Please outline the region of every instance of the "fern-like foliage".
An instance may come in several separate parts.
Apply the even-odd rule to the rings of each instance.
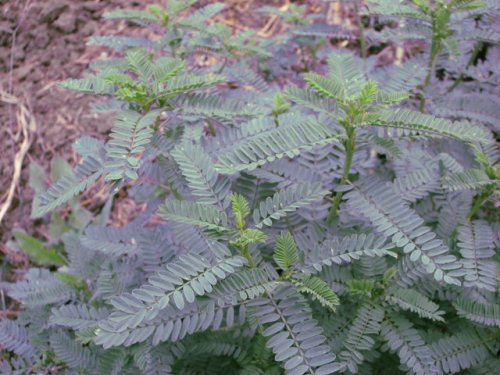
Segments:
[[[176,105],[181,109],[182,113],[191,116],[196,116],[215,119],[224,122],[231,122],[236,118],[250,118],[262,115],[266,112],[254,105],[237,100],[233,100],[228,98],[222,98],[208,94],[190,94],[181,97],[176,101]]]
[[[172,151],[172,155],[180,167],[182,172],[188,183],[193,195],[198,196],[198,202],[209,205],[216,205],[222,210],[227,207],[229,194],[230,184],[229,180],[224,176],[219,177],[212,165],[209,158],[202,149],[193,145],[186,144],[178,146]]]
[[[489,356],[488,338],[480,335],[473,330],[466,330],[440,340],[431,344],[430,347],[434,354],[434,358],[436,362],[436,367],[440,373],[456,373],[460,371],[471,367],[480,363]]]
[[[357,313],[355,318],[345,338],[343,349],[338,355],[340,360],[339,369],[347,369],[351,372],[356,373],[358,369],[358,365],[363,361],[364,357],[362,352],[371,350],[375,343],[375,341],[372,335],[376,335],[380,332],[382,321],[384,317],[384,310],[379,306],[367,304],[361,307]]]
[[[477,323],[489,326],[500,326],[500,305],[491,303],[479,303],[462,298],[452,303],[457,311],[458,315],[465,318]]]
[[[276,241],[275,251],[273,257],[277,265],[284,271],[288,271],[297,263],[299,255],[297,246],[292,236],[289,232],[285,232],[280,235]]]
[[[469,170],[453,173],[446,175],[443,179],[442,184],[444,188],[451,191],[480,189],[484,187],[499,182],[492,181],[489,177],[483,170],[479,169],[469,169]]]
[[[397,178],[393,182],[394,190],[405,200],[412,202],[427,196],[431,192],[436,192],[439,188],[439,177],[436,169],[434,170],[425,168]]]
[[[33,345],[30,340],[27,329],[20,326],[11,320],[1,319],[0,322],[0,344],[4,350],[18,354],[20,356],[33,359],[37,358],[39,354],[37,349]]]
[[[139,333],[129,332],[144,322],[154,319],[160,311],[169,305],[173,305],[182,310],[186,304],[194,302],[196,296],[201,296],[212,291],[217,280],[225,277],[244,264],[244,259],[240,257],[227,258],[211,266],[206,261],[186,255],[177,261],[167,265],[166,269],[149,278],[148,283],[129,293],[125,293],[115,298],[111,302],[115,309],[104,322],[100,322],[100,333],[95,342],[106,347],[121,345],[126,339],[130,343],[140,341],[140,336],[147,332],[152,333],[154,326],[148,326],[145,331]],[[107,335],[108,332],[116,334]]]
[[[9,295],[13,298],[28,306],[36,307],[54,303],[62,303],[71,299],[74,294],[74,289],[62,282],[54,275],[45,269],[32,268],[29,271],[24,281],[13,284],[4,283]]]
[[[70,336],[66,333],[62,331],[55,331],[50,337],[50,345],[58,359],[65,362],[72,367],[87,371],[95,368],[96,362],[95,354],[90,351],[90,349],[84,347],[78,343]]]
[[[322,334],[322,329],[318,326],[316,321],[312,318],[311,311],[303,297],[290,285],[285,285],[267,298],[257,300],[251,303],[253,309],[252,315],[259,325],[264,326],[263,335],[268,338],[267,346],[273,350],[276,361],[284,362],[284,368],[291,373],[302,374],[309,372],[316,374],[328,374],[338,368],[334,362],[335,356],[325,343],[326,339]]]
[[[313,90],[307,89],[302,89],[295,87],[288,87],[284,92],[284,96],[288,99],[300,105],[313,110],[317,112],[328,114],[335,111],[335,101],[329,98],[326,98]]]
[[[158,212],[161,217],[180,223],[194,225],[204,228],[222,231],[227,231],[227,215],[214,207],[192,202],[180,201],[168,201],[160,207]]]
[[[449,250],[430,228],[422,225],[423,220],[401,200],[397,200],[396,195],[391,186],[375,179],[371,179],[364,182],[359,189],[354,189],[346,194],[349,207],[359,210],[373,223],[378,230],[386,235],[392,236],[391,240],[394,245],[403,249],[404,254],[409,254],[412,261],[421,261],[426,267],[426,271],[434,275],[435,280],[442,280],[451,284],[461,284],[457,277],[462,275],[461,267],[455,256],[451,255]]]
[[[259,131],[258,124],[247,124],[252,127],[248,131],[249,135],[243,138],[238,139],[238,143],[229,150],[218,155],[218,163],[216,169],[223,173],[232,173],[244,170],[252,170],[259,166],[287,156],[292,157],[297,156],[301,150],[305,150],[310,149],[316,146],[334,143],[337,139],[337,135],[330,129],[319,123],[308,120],[304,120],[294,124],[285,124],[281,127],[277,128],[265,129],[268,131]]]
[[[323,190],[321,184],[302,183],[290,187],[275,194],[272,198],[270,197],[260,203],[258,208],[255,209],[253,215],[254,223],[257,228],[261,228],[265,225],[270,226],[273,220],[277,220],[287,215],[287,212],[292,212],[300,208],[320,199],[327,194],[327,191]]]
[[[396,109],[398,110],[384,111],[380,111],[380,118],[373,125],[420,131],[431,134],[435,134],[453,138],[468,142],[476,142],[491,143],[491,134],[484,128],[465,121],[459,122],[453,122],[449,120],[437,118],[437,117],[405,109]]]
[[[276,281],[276,273],[268,268],[260,269],[257,269],[244,270],[231,275],[214,286],[214,291],[209,295],[221,300],[228,300],[232,303],[255,299],[267,292],[269,293],[273,291],[278,284]]]
[[[116,123],[111,134],[111,140],[108,142],[106,152],[108,159],[105,166],[107,172],[106,179],[111,180],[118,180],[122,179],[126,176],[132,179],[138,179],[137,169],[140,163],[139,156],[145,149],[145,145],[148,145],[151,140],[153,133],[151,126],[156,120],[161,112],[153,111],[144,116],[134,111],[129,110],[120,112]]]
[[[411,322],[399,316],[390,314],[384,318],[381,328],[381,333],[391,350],[397,352],[403,364],[407,366],[415,374],[437,374],[438,372],[434,365],[433,353],[429,347],[416,329],[412,326]]]
[[[431,319],[437,321],[444,321],[443,315],[445,311],[439,310],[439,306],[433,302],[427,297],[412,289],[408,290],[397,288],[385,298],[391,304],[397,305],[404,310],[408,310],[418,314],[421,317]]]
[[[328,285],[327,283],[318,277],[312,276],[303,279],[294,281],[299,292],[310,295],[312,299],[317,301],[323,306],[335,312],[336,307],[340,302],[338,297]]]
[[[88,187],[96,182],[104,174],[104,168],[102,159],[97,155],[92,156],[88,156],[82,163],[77,166],[72,174],[63,177],[46,191],[37,196],[35,202],[32,214],[33,217],[40,217],[53,210],[65,204]]]
[[[373,234],[362,234],[347,236],[342,238],[336,237],[321,244],[312,251],[307,253],[307,257],[305,263],[316,272],[321,271],[323,266],[330,266],[333,264],[345,264],[358,260],[363,256],[373,257],[389,255],[396,256],[396,253],[389,251],[393,246],[386,244],[386,237],[378,237]]]
[[[148,283],[129,293],[125,293],[118,297],[114,298],[111,302],[115,310],[108,316],[106,328],[114,327],[114,332],[121,333],[122,340],[115,337],[111,340],[104,333],[97,338],[96,343],[101,344],[105,347],[118,346],[129,337],[129,342],[137,340],[126,331],[135,328],[145,321],[149,321],[155,318],[162,309],[171,304],[182,310],[187,303],[193,303],[196,296],[201,296],[211,291],[219,279],[223,279],[243,265],[245,261],[240,257],[234,257],[221,260],[213,266],[208,265],[206,260],[200,259],[193,256],[185,255],[175,262],[168,264],[164,270],[149,278]],[[150,332],[155,327],[148,327],[146,332]],[[104,330],[102,323],[100,328]]]
[[[465,275],[464,286],[488,290],[493,292],[497,290],[498,267],[496,262],[491,259],[495,254],[492,229],[483,221],[475,221],[462,226],[457,229],[458,233],[457,237],[459,241],[458,245],[463,258],[463,267],[466,273]]]
[[[103,308],[98,309],[84,305],[77,305],[69,304],[71,305],[66,305],[53,309],[49,322],[54,325],[71,328],[75,330],[82,330],[90,328],[97,327],[99,320],[106,318],[108,314],[107,309]]]
[[[498,99],[496,96],[484,95],[473,93],[460,93],[442,98],[437,104],[433,112],[441,116],[452,117],[462,117],[473,121],[477,121],[486,124],[494,125],[500,116],[498,105]]]

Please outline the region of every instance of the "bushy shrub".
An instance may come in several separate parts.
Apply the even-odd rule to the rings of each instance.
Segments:
[[[189,9],[193,2],[168,1],[166,6],[152,6],[143,11],[117,10],[105,16],[150,27],[160,39],[120,36],[93,38],[90,43],[110,47],[123,57],[94,61],[92,74],[61,83],[63,87],[110,98],[95,105],[96,112],[112,112],[116,119],[107,142],[84,136],[73,145],[82,160],[72,172],[64,173],[46,190],[39,189],[33,207],[33,218],[44,218],[52,211],[51,228],[61,237],[61,243],[43,243],[18,231],[16,245],[28,253],[34,265],[19,283],[1,283],[8,296],[23,305],[16,320],[0,319],[1,372],[11,374],[45,373],[116,374],[328,374],[337,373],[392,374],[496,373],[500,367],[497,352],[500,306],[498,302],[498,173],[495,137],[500,117],[498,93],[498,5],[497,1],[457,0],[370,0],[367,5],[354,1],[358,31],[346,30],[306,13],[306,6],[266,7],[259,11],[276,14],[287,27],[277,38],[263,38],[251,31],[236,32],[211,18],[224,9],[223,3]],[[121,228],[109,220],[118,193],[127,195],[146,208]],[[84,210],[75,197],[102,179],[110,196],[97,215]],[[377,50],[411,45],[421,49],[394,64],[379,64]],[[74,216],[65,221],[54,211],[70,202]],[[350,41],[345,49],[333,47],[341,39]]]

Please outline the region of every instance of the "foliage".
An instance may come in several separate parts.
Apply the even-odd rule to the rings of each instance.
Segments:
[[[498,36],[490,25],[500,16],[497,1],[368,0],[352,1],[357,31],[334,27],[321,15],[312,16],[305,5],[261,8],[260,13],[272,13],[288,27],[284,34],[265,40],[252,31],[235,32],[211,18],[225,8],[219,3],[200,6],[196,2],[177,0],[139,10],[115,10],[104,17],[110,20],[122,19],[163,33],[156,39],[121,36],[93,38],[90,43],[114,49],[118,58],[93,62],[91,75],[62,82],[61,87],[108,98],[93,110],[112,112],[116,119],[106,143],[85,135],[73,144],[81,162],[72,170],[60,158],[53,162],[50,188],[40,168],[33,163],[30,185],[36,191],[32,217],[49,223],[50,233],[44,241],[17,231],[7,247],[27,254],[33,266],[20,280],[0,284],[10,302],[22,305],[16,319],[0,319],[0,373],[51,373],[55,368],[70,374],[254,374],[410,373],[414,374],[493,373],[497,363],[500,310],[498,299],[498,151],[495,143],[499,114],[494,81],[498,81]],[[117,199],[125,193],[144,209],[121,228],[108,221]],[[90,213],[79,204],[79,196],[99,180],[106,186],[107,203]],[[380,66],[375,53],[386,46],[411,46],[416,39],[418,44],[402,62]],[[291,62],[303,62],[303,74],[290,69]],[[210,55],[215,64],[198,64],[204,54]],[[347,49],[333,48],[337,39],[346,40]],[[71,215],[59,215],[57,209],[70,205]]]

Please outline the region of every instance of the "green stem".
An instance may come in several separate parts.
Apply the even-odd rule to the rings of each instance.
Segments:
[[[246,258],[249,264],[250,268],[254,268],[255,267],[255,263],[252,258],[248,245],[244,245],[246,246],[238,246],[240,250],[240,255]],[[244,232],[244,224],[243,227],[239,228],[240,238],[243,236]]]
[[[438,56],[442,49],[442,42],[449,34],[448,29],[448,25],[450,14],[445,8],[443,8],[438,4],[436,8],[429,13],[432,19],[432,36],[431,47],[428,65],[428,72],[423,85],[422,92],[430,84],[434,73],[435,64]],[[420,112],[425,112],[425,93],[423,93],[420,99]]]
[[[183,200],[183,198],[181,194],[178,191],[173,185],[172,183],[168,183],[171,192],[177,200]]]
[[[244,246],[241,250],[241,255],[245,257],[248,261],[250,267],[253,268],[255,267],[255,263],[252,258],[248,246]]]
[[[424,88],[428,86],[430,83],[433,75],[435,63],[437,56],[437,54],[435,50],[434,49],[434,45],[435,41],[433,38],[433,47],[430,49],[432,50],[428,65],[428,69],[429,69],[428,73],[424,82]]]
[[[426,90],[425,89],[430,83],[433,75],[435,63],[438,55],[440,47],[439,48],[440,42],[436,40],[438,39],[433,37],[430,57],[429,59],[428,68],[429,70],[423,85],[422,87],[422,91]],[[425,103],[426,105],[425,93],[423,92],[420,98],[420,111],[423,112],[425,111]]]
[[[494,187],[486,187],[486,189],[484,190],[476,197],[473,205],[468,216],[468,220],[472,220],[477,213],[477,212],[489,198],[492,193],[493,193],[494,189]]]
[[[367,46],[365,34],[365,29],[362,20],[361,16],[359,14],[359,8],[357,3],[354,3],[354,7],[356,15],[356,20],[359,31],[359,33],[360,49],[362,58],[365,59],[367,58]]]
[[[345,148],[346,156],[344,163],[343,174],[340,181],[341,186],[347,182],[351,167],[354,153],[355,149],[355,129],[352,125],[348,124],[346,126],[347,138],[344,144]],[[334,221],[337,215],[337,212],[342,199],[343,193],[339,191],[335,194],[329,214],[327,218],[327,223],[330,224]]]
[[[279,118],[279,114],[277,113],[273,113],[274,121],[276,127],[279,127],[280,125]]]

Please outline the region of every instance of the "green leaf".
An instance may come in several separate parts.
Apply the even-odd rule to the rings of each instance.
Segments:
[[[260,203],[258,207],[254,211],[253,216],[255,227],[262,228],[264,225],[271,226],[273,221],[286,216],[288,212],[294,212],[299,208],[307,206],[314,202],[323,198],[328,192],[328,190],[323,190],[322,184],[318,182],[319,183],[300,183],[291,186],[274,194],[273,197],[269,197]]]
[[[288,271],[290,267],[294,265],[298,260],[298,249],[294,239],[292,235],[288,232],[285,232],[280,235],[276,241],[275,249],[273,257],[278,266],[284,271]]]
[[[87,285],[84,279],[80,276],[64,272],[56,272],[55,275],[61,282],[74,288],[75,289],[79,290],[83,290],[87,289]]]
[[[267,240],[267,235],[261,231],[257,229],[246,229],[236,241],[234,241],[234,245],[238,246],[239,247],[243,247],[252,244],[265,242],[266,238]]]
[[[383,284],[385,285],[389,283],[396,275],[398,271],[398,270],[395,266],[391,267],[384,272],[383,277]]]
[[[309,108],[317,112],[320,112],[329,115],[337,115],[335,101],[329,98],[325,98],[315,91],[311,89],[301,89],[297,87],[287,87],[283,92],[283,96],[289,100],[304,107]]]
[[[274,121],[267,121],[261,118],[248,122],[243,129],[234,132],[233,146],[219,152],[218,157],[219,162],[215,169],[222,173],[229,174],[245,170],[253,170],[260,166],[285,157],[294,157],[301,154],[301,150],[311,149],[317,146],[335,143],[338,139],[338,133],[317,121],[300,116],[286,115],[287,120],[282,120],[279,127],[275,126]]]
[[[172,156],[178,165],[187,182],[192,194],[197,197],[197,202],[203,204],[216,206],[222,211],[229,205],[230,181],[226,176],[219,176],[213,166],[213,162],[200,146],[187,143],[181,143],[170,152]]]
[[[386,299],[390,304],[396,305],[403,309],[417,313],[421,317],[431,319],[437,321],[444,321],[443,314],[444,316],[444,311],[439,310],[439,305],[434,302],[424,295],[412,289],[405,289],[397,288],[387,296]]]
[[[314,89],[321,95],[328,98],[338,100],[344,100],[345,96],[345,90],[342,86],[341,83],[315,73],[306,73],[304,76],[305,81]]]
[[[475,143],[479,142],[487,144],[492,142],[491,132],[485,128],[466,121],[452,121],[411,110],[398,108],[399,109],[383,110],[379,112],[380,120],[369,125],[399,128],[424,132],[457,139],[462,141]]]
[[[118,113],[117,119],[110,135],[111,139],[106,146],[106,153],[108,160],[105,165],[107,171],[106,180],[119,180],[127,176],[133,180],[138,178],[137,171],[142,154],[153,137],[154,131],[152,126],[160,115],[161,111],[159,108],[144,115],[138,112],[131,110],[123,110]]]
[[[52,249],[48,249],[43,246],[42,243],[33,237],[26,234],[20,231],[15,231],[14,236],[18,243],[22,251],[26,253],[32,262],[38,265],[49,266],[61,266],[66,265],[66,261],[62,256],[58,254]]]
[[[481,188],[488,185],[498,183],[498,180],[491,180],[489,177],[482,169],[473,168],[467,170],[448,174],[442,177],[442,187],[447,190],[451,191],[464,190],[473,190]]]
[[[365,76],[360,59],[356,58],[352,53],[335,53],[330,55],[328,59],[329,73],[329,80],[335,80],[342,87],[342,91],[344,92],[346,97],[353,98],[362,90],[366,82]]]
[[[336,308],[340,303],[338,296],[335,293],[328,285],[327,283],[318,277],[314,276],[310,276],[301,280],[294,280],[294,284],[296,284],[298,291],[302,293],[310,294],[314,300],[316,300],[323,306],[328,308],[334,312]]]
[[[382,104],[386,104],[388,105],[398,103],[409,98],[409,94],[405,92],[392,92],[378,91],[377,100],[379,102]]]
[[[458,315],[464,318],[483,325],[500,327],[500,305],[493,303],[481,303],[463,298],[459,298],[453,302],[453,306],[454,306],[456,310]]]
[[[233,194],[231,198],[232,210],[235,217],[236,229],[243,229],[245,226],[245,218],[250,214],[250,208],[248,202],[245,197],[239,194]]]
[[[358,97],[358,100],[361,105],[365,107],[371,104],[377,99],[378,91],[378,86],[377,82],[370,80],[365,85],[361,91]]]
[[[98,178],[102,175],[104,170],[102,165],[102,161],[99,154],[97,153],[85,158],[82,163],[75,167],[73,173],[62,178],[58,182],[51,186],[48,190],[37,195],[32,211],[32,218],[38,218],[70,201],[75,196],[97,181]]]
[[[278,94],[274,97],[273,108],[272,112],[274,116],[278,116],[287,112],[291,109],[288,103],[284,101],[282,94]]]
[[[180,223],[193,225],[212,230],[223,232],[229,230],[227,227],[227,215],[216,208],[212,206],[204,205],[192,202],[171,200],[173,201],[167,201],[159,208],[158,213],[162,218]]]
[[[363,279],[361,280],[354,279],[347,282],[347,293],[355,295],[370,298],[372,297],[372,293],[375,287],[375,284],[374,280]]]

